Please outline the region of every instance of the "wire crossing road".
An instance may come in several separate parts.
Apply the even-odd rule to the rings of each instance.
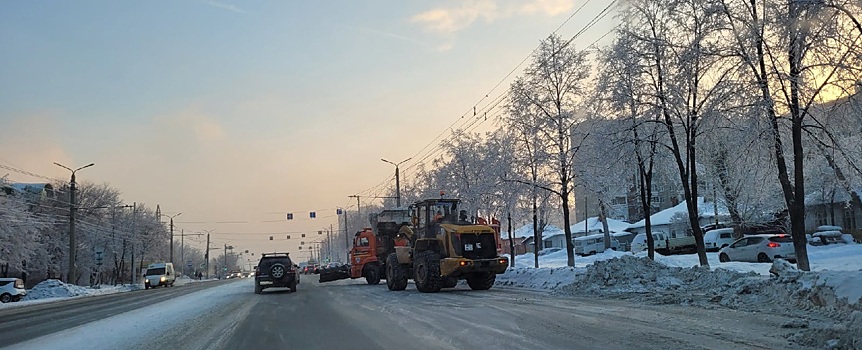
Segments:
[[[285,289],[266,290],[262,295],[253,295],[253,280],[247,279],[195,284],[169,289],[133,292],[84,300],[22,307],[0,312],[0,344],[15,349],[61,348],[66,349],[141,349],[164,348],[191,349],[249,349],[253,348],[306,349],[581,349],[592,348],[683,349],[793,349],[798,347],[788,343],[781,325],[790,319],[728,310],[710,310],[674,305],[644,305],[622,300],[565,297],[514,289],[495,288],[489,291],[472,291],[461,285],[455,290],[431,294],[418,293],[411,284],[405,292],[390,292],[385,285],[369,286],[362,280],[317,284],[315,276],[303,276],[298,292],[290,293]]]

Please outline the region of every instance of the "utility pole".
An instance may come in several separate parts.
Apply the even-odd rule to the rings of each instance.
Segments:
[[[360,201],[360,196],[358,195],[350,195],[349,198],[356,198],[357,202],[357,214],[361,224],[362,220],[361,218]],[[360,224],[360,230],[362,227],[361,226]]]
[[[136,233],[135,235],[136,227],[136,202],[134,202],[132,208],[133,206],[132,227],[132,236],[131,242],[132,240],[131,255],[131,284],[135,284],[136,278],[137,273],[135,269],[135,258],[134,254],[135,250]]]
[[[330,260],[331,262],[332,258],[332,242],[331,238],[332,230],[332,224],[330,224],[330,228],[328,232],[327,233],[327,240],[328,252]]]
[[[515,249],[514,245],[512,227],[511,212],[507,211],[508,230],[508,234],[510,249],[510,265],[511,267],[515,267]]]
[[[209,271],[210,271],[209,267],[209,263],[210,239],[210,233],[207,233],[207,241],[205,257],[206,271],[206,278],[209,279]]]
[[[166,215],[162,214],[165,216],[169,218],[170,218],[170,259],[169,259],[171,263],[174,263],[174,226],[173,219],[176,217],[181,215],[183,213],[178,213],[178,214],[171,216]]]
[[[224,265],[223,270],[226,270],[227,268],[227,245],[225,242],[224,247]]]
[[[412,159],[412,157],[404,160],[398,163],[394,163],[385,159],[381,159],[381,161],[394,165],[396,168],[395,172],[396,186],[396,207],[401,207],[400,184],[399,166],[404,163]]]
[[[76,281],[75,274],[76,276],[76,254],[75,231],[76,191],[76,172],[82,169],[93,166],[94,162],[76,169],[72,169],[56,162],[54,164],[71,171],[70,186],[70,202],[69,225],[69,256],[67,276],[67,283],[72,283],[73,285]]]

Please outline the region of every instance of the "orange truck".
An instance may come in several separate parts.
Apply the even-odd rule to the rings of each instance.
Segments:
[[[319,282],[321,283],[344,279],[352,279],[365,278],[368,284],[375,285],[385,278],[385,262],[388,255],[394,252],[394,246],[408,246],[407,238],[399,234],[401,227],[410,224],[410,215],[408,209],[390,209],[385,210],[371,218],[373,228],[365,228],[355,234],[349,256],[350,260],[348,265],[323,269],[320,273]]]

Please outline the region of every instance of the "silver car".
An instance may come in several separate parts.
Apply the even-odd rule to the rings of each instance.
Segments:
[[[795,249],[791,235],[779,234],[760,234],[758,235],[749,235],[739,239],[719,251],[719,260],[722,262],[739,261],[748,262],[770,262],[775,259],[779,258],[796,263]]]
[[[18,301],[25,296],[26,296],[27,292],[24,287],[24,283],[22,279],[18,278],[0,278],[0,302],[5,303],[14,301]]]

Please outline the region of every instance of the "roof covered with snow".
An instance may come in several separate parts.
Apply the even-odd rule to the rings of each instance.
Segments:
[[[572,233],[585,233],[585,225],[587,226],[586,232],[603,232],[603,223],[596,217],[590,217],[571,226]],[[610,232],[623,232],[632,225],[628,222],[607,218],[608,226]]]
[[[528,224],[516,229],[513,233],[513,237],[520,238],[533,237],[533,224]],[[547,225],[542,233],[543,239],[559,234],[564,234],[563,230],[553,225]],[[508,231],[501,231],[501,237],[504,239],[508,239]]]
[[[651,221],[651,225],[667,225],[671,223],[673,217],[679,213],[683,214],[687,213],[687,201],[683,201],[675,206],[661,211],[650,216]],[[703,197],[698,197],[698,206],[699,216],[702,218],[708,218],[715,217],[716,211],[719,216],[728,216],[729,212],[723,204],[719,203],[717,205],[712,202],[706,202]],[[641,220],[633,224],[631,224],[629,228],[637,228],[645,226],[645,220]]]

